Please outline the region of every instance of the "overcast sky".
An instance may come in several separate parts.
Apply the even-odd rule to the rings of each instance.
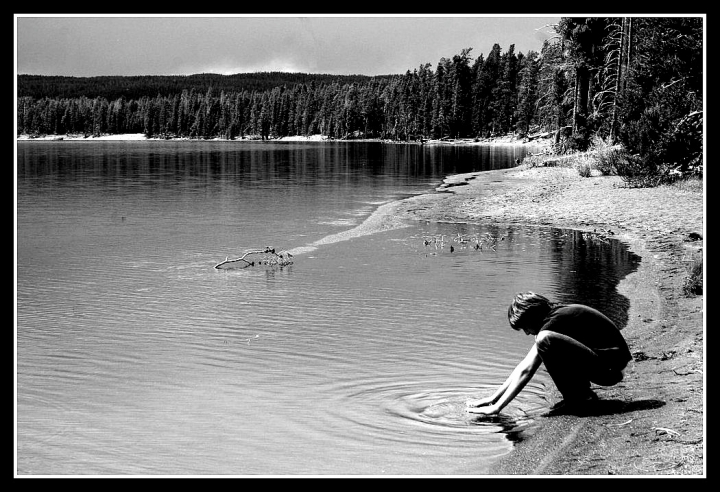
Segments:
[[[428,62],[435,68],[442,57],[450,58],[466,48],[472,48],[471,57],[486,55],[497,42],[504,53],[513,43],[517,52],[539,51],[551,32],[543,27],[558,21],[559,17],[535,16],[369,16],[285,15],[272,17],[246,16],[152,16],[42,16],[16,15],[16,70],[20,74],[82,76],[119,75],[163,75],[205,73],[228,74],[261,71],[281,71],[309,73],[374,75],[403,73]]]

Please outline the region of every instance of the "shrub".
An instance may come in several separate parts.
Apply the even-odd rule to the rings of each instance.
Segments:
[[[616,164],[617,174],[631,187],[653,187],[665,183],[670,183],[674,179],[669,179],[670,175],[662,170],[661,167],[651,162],[646,161],[637,155],[625,155]]]
[[[622,151],[617,148],[609,148],[601,150],[596,153],[596,167],[602,175],[608,176],[617,174],[617,170],[622,158]]]
[[[695,259],[690,267],[688,275],[684,278],[683,291],[686,296],[699,295],[703,293],[703,259],[701,257]]]
[[[618,167],[623,159],[624,159],[622,147],[618,145],[612,145],[597,135],[593,139],[592,146],[592,150],[595,160],[594,167],[604,176],[617,174]]]
[[[528,167],[534,167],[541,166],[543,162],[543,157],[538,155],[526,155],[523,160],[522,164],[527,166]]]
[[[592,168],[590,164],[586,161],[582,162],[580,162],[576,167],[581,177],[590,177],[592,174]]]

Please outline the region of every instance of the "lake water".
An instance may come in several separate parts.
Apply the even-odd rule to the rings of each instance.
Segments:
[[[580,301],[600,308],[623,326],[628,302],[616,292],[617,282],[635,268],[639,259],[618,242],[596,243],[568,230],[432,223],[401,223],[385,217],[383,229],[372,226],[386,203],[433,191],[446,175],[507,167],[527,151],[519,148],[443,147],[352,142],[17,142],[16,417],[16,468],[19,475],[480,475],[513,447],[513,441],[547,409],[546,392],[552,383],[543,369],[499,417],[484,420],[471,417],[464,410],[465,399],[490,394],[532,345],[532,339],[509,329],[505,310],[515,292],[534,289],[558,301]],[[266,245],[295,252],[292,266],[213,269],[219,261]],[[475,239],[501,238],[495,247],[474,248]]]

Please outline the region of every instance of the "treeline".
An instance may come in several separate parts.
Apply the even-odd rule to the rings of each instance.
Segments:
[[[703,19],[698,17],[608,18],[563,18],[554,28],[555,36],[544,44],[540,52],[515,53],[514,44],[504,51],[496,43],[488,54],[472,58],[472,47],[450,58],[442,58],[434,68],[428,63],[402,75],[347,78],[275,73],[260,74],[263,84],[253,86],[249,74],[226,76],[206,74],[184,77],[122,77],[81,79],[84,93],[78,96],[69,78],[23,76],[18,96],[18,134],[85,134],[145,133],[148,137],[227,138],[264,138],[320,134],[332,138],[378,138],[398,140],[481,137],[512,133],[555,132],[559,151],[583,150],[597,137],[623,145],[638,166],[655,170],[664,166],[683,173],[702,171],[703,45]],[[103,87],[102,92],[90,91],[89,86]],[[129,97],[120,92],[126,88],[135,96]]]
[[[271,138],[293,135],[322,134],[331,138],[365,137],[404,140],[419,138],[466,137],[474,134],[503,133],[511,130],[519,75],[526,63],[523,53],[516,55],[512,46],[505,52],[496,44],[488,56],[473,60],[468,49],[450,59],[442,58],[434,71],[429,63],[403,75],[357,78],[351,81],[337,77],[326,80],[305,75],[310,81],[301,83],[283,83],[286,73],[268,77],[266,83],[276,85],[264,90],[251,89],[239,84],[233,89],[226,76],[203,77],[207,84],[181,88],[181,82],[193,78],[147,77],[147,83],[163,91],[152,96],[107,98],[98,92],[108,93],[125,79],[135,92],[140,91],[129,78],[115,77],[105,80],[83,79],[82,83],[96,88],[96,95],[85,94],[78,97],[20,96],[18,102],[18,131],[22,133],[56,134],[75,133],[94,135],[109,133],[145,133],[148,137],[225,138],[231,139],[252,136]],[[36,96],[43,85],[55,93],[68,93],[72,91],[42,77],[33,77]],[[527,64],[534,64],[538,54],[530,53]]]
[[[372,77],[361,75],[346,75],[312,74],[277,72],[258,72],[225,75],[206,73],[183,76],[109,76],[87,77],[19,75],[17,82],[17,96],[21,97],[62,99],[86,97],[93,99],[99,97],[112,101],[122,97],[128,100],[139,99],[143,97],[172,96],[186,90],[192,90],[203,93],[211,86],[216,93],[227,92],[237,92],[239,88],[250,91],[265,91],[284,85],[289,86],[308,83],[313,80],[316,84],[333,82],[348,83],[365,82]]]

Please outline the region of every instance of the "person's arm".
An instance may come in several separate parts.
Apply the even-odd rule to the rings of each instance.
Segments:
[[[469,401],[467,411],[471,413],[491,415],[499,413],[509,402],[513,400],[532,378],[542,362],[537,350],[536,345],[533,345],[527,355],[516,367],[508,378],[498,390],[488,399]]]

